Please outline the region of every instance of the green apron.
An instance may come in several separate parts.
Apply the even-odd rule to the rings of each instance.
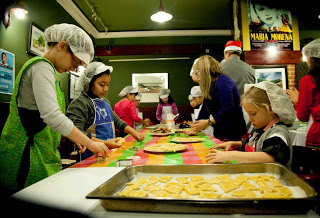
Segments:
[[[10,105],[10,112],[2,132],[0,142],[0,185],[5,189],[14,191],[18,190],[17,174],[18,174],[23,153],[29,138],[20,118],[17,103],[17,99],[21,77],[31,65],[37,62],[42,61],[48,62],[52,66],[56,76],[56,83],[55,83],[57,95],[57,99],[62,113],[65,113],[65,105],[64,94],[60,88],[56,70],[52,64],[47,60],[41,57],[34,57],[25,63],[18,75],[15,81],[14,89],[12,95]],[[24,185],[26,187],[39,181],[57,172],[61,171],[61,160],[58,148],[60,144],[61,134],[54,131],[47,125],[44,124],[44,129],[34,135],[32,146],[30,146],[30,166]],[[29,157],[29,150],[28,152],[27,151]]]

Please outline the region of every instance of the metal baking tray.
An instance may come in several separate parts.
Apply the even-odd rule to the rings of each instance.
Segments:
[[[86,196],[89,199],[100,199],[102,205],[106,210],[123,211],[155,212],[174,213],[203,213],[226,214],[304,214],[315,207],[315,198],[316,194],[313,188],[307,183],[285,167],[276,163],[257,163],[249,164],[238,163],[234,164],[218,164],[208,165],[204,164],[198,165],[147,165],[131,166],[127,167]],[[300,198],[276,199],[207,199],[183,199],[161,198],[150,198],[120,197],[115,194],[124,188],[126,184],[134,179],[137,173],[180,174],[181,176],[191,174],[217,174],[256,173],[269,173],[279,176],[279,178],[286,186],[299,186],[306,193],[306,197]]]

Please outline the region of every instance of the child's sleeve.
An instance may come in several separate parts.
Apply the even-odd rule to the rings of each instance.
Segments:
[[[312,107],[313,101],[312,97],[313,98],[312,94],[314,91],[313,89],[312,91],[312,86],[310,84],[310,80],[309,82],[308,77],[305,77],[301,79],[299,86],[300,87],[299,92],[299,96],[298,101],[296,105],[297,116],[300,121],[308,122],[310,115],[310,108]]]
[[[290,159],[290,152],[288,144],[288,139],[280,132],[276,132],[267,137],[263,143],[262,150],[262,151],[267,153],[273,157],[275,161],[275,162],[279,162],[285,166]]]
[[[89,113],[88,106],[85,102],[80,100],[80,98],[77,98],[72,101],[68,107],[66,113],[66,115],[81,132],[91,139],[92,137],[91,133],[86,132],[86,123],[88,122],[89,118]]]
[[[161,122],[162,118],[161,114],[162,116],[162,104],[159,103],[157,107],[156,116],[157,120]]]

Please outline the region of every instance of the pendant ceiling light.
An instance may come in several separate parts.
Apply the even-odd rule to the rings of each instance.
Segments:
[[[159,11],[151,16],[151,20],[155,22],[165,22],[171,20],[173,16],[170,14],[165,12],[164,9],[163,5],[162,4],[162,0],[160,0],[160,2]]]

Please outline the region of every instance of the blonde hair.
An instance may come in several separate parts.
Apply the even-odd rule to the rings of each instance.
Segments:
[[[211,101],[211,97],[210,92],[214,89],[215,83],[219,75],[223,73],[219,62],[211,56],[207,55],[203,55],[205,56],[201,56],[194,66],[193,69],[200,72],[200,80],[199,85],[200,83],[200,88],[205,98],[210,99]]]
[[[269,111],[272,109],[270,109],[271,104],[267,94],[265,90],[255,87],[251,87],[244,95],[242,98],[241,103],[242,106],[244,102],[245,103],[249,103],[255,105],[258,109],[261,108],[266,108],[268,112]]]

